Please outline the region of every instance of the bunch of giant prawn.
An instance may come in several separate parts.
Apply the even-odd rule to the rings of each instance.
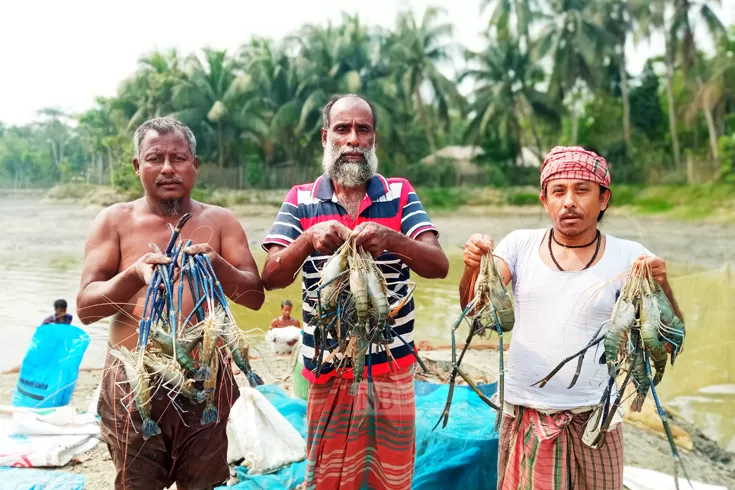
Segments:
[[[416,352],[393,328],[394,318],[412,296],[416,284],[407,282],[407,294],[399,296],[389,289],[384,275],[370,254],[355,246],[353,240],[349,239],[328,259],[321,272],[321,278],[316,287],[316,314],[314,318],[314,350],[315,376],[319,377],[323,365],[333,361],[340,375],[347,367],[351,368],[354,380],[350,390],[350,395],[355,395],[365,374],[368,382],[368,403],[371,408],[375,408],[375,396],[372,375],[371,355],[375,352],[385,352],[392,369],[395,363],[389,347],[396,338],[407,347],[425,372],[426,368]]]
[[[682,349],[685,336],[685,325],[676,315],[663,289],[654,281],[651,269],[643,257],[633,263],[614,306],[611,319],[603,323],[583,349],[565,359],[543,379],[534,384],[542,387],[567,363],[578,357],[577,369],[568,388],[572,388],[579,377],[585,353],[592,347],[602,343],[605,351],[600,359],[600,364],[607,364],[609,379],[601,400],[602,414],[599,420],[600,432],[591,445],[595,446],[603,443],[608,429],[614,416],[623,400],[627,385],[632,381],[635,388],[635,398],[630,405],[630,410],[640,412],[650,390],[674,458],[674,479],[678,490],[678,467],[680,463],[688,481],[688,476],[682,462],[664,411],[655,388],[662,380],[669,358],[672,366]],[[611,406],[611,392],[616,379],[621,373],[625,373],[623,381]],[[605,333],[601,333],[605,324],[610,326]]]
[[[434,429],[441,423],[443,428],[447,426],[457,374],[461,376],[465,381],[479,396],[482,400],[497,412],[496,416],[495,431],[499,429],[504,399],[504,374],[503,333],[511,331],[514,327],[515,317],[512,301],[506,287],[494,261],[494,257],[490,251],[481,257],[480,267],[475,272],[472,278],[469,290],[474,294],[451,329],[452,351],[452,362],[453,370],[450,376],[448,396],[444,409]],[[460,365],[467,350],[475,334],[483,338],[486,334],[490,335],[494,330],[497,334],[499,341],[499,381],[498,385],[499,405],[495,404],[481,392],[471,378],[461,370]],[[469,333],[459,357],[456,352],[456,331],[464,320],[469,324]]]
[[[171,258],[170,264],[156,266],[147,290],[143,313],[139,321],[137,349],[131,351],[123,347],[111,350],[111,354],[121,362],[124,368],[126,380],[131,389],[132,401],[122,403],[127,410],[134,403],[143,420],[142,431],[145,439],[160,433],[160,428],[150,415],[151,398],[160,390],[164,390],[178,412],[184,411],[176,399],[181,396],[195,403],[206,403],[201,419],[201,425],[217,422],[218,416],[215,395],[218,373],[222,369],[227,369],[226,355],[230,356],[246,376],[252,388],[264,382],[251,368],[248,357],[249,344],[243,331],[237,326],[221,284],[207,255],[188,255],[184,250],[192,244],[190,240],[185,243],[179,239],[182,228],[192,215],[187,212],[171,230],[171,236],[165,251],[161,251],[155,244],[151,245],[154,250]],[[186,281],[194,306],[193,310],[183,319],[182,311]]]

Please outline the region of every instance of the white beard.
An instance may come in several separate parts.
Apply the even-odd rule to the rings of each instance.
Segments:
[[[325,173],[338,185],[349,188],[354,188],[366,183],[377,172],[378,161],[374,144],[369,148],[364,148],[345,146],[339,149],[334,142],[328,137],[323,157],[323,168]],[[341,158],[344,153],[361,152],[365,161],[345,161]]]

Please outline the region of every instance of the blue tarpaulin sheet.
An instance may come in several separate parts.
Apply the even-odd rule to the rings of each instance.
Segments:
[[[456,386],[448,424],[446,428],[438,427],[432,430],[444,408],[449,386],[416,381],[416,459],[412,489],[417,490],[439,490],[447,488],[469,490],[495,488],[497,479],[498,433],[494,431],[495,413],[468,386]],[[236,471],[239,483],[231,487],[218,487],[222,489],[275,490],[292,489],[304,482],[307,461],[300,461],[269,475],[247,475],[247,468],[237,466]],[[271,384],[257,388],[295,428],[306,439],[306,401],[289,397],[282,388]],[[496,392],[496,383],[478,386],[488,398]]]
[[[444,429],[441,424],[433,430],[445,406],[449,386],[416,381],[416,456],[412,489],[417,490],[432,490],[451,489],[474,490],[495,488],[497,479],[498,433],[494,431],[495,411],[485,404],[469,386],[456,386],[447,425]],[[496,383],[478,386],[488,398],[496,392]]]
[[[64,472],[26,468],[20,468],[0,467],[0,488],[7,490],[84,490],[84,479],[83,475],[75,474]]]

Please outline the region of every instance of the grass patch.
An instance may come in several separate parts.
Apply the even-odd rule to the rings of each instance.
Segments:
[[[649,198],[645,198],[638,201],[635,205],[640,212],[652,214],[659,213],[667,212],[674,208],[674,205],[672,203],[660,198],[653,197]]]
[[[129,191],[127,192],[119,191],[107,186],[79,183],[57,185],[46,192],[45,197],[52,200],[69,201],[86,205],[93,205],[108,206],[116,203],[129,201],[139,197],[138,191]]]
[[[458,188],[423,188],[416,191],[425,209],[442,210],[454,210],[468,203],[469,199],[469,194],[466,190]]]
[[[735,206],[735,185],[723,184],[698,184],[694,185],[629,186],[617,186],[612,189],[613,195],[612,206],[631,206],[634,212],[641,214],[658,214],[678,219],[693,220],[710,218],[715,217],[728,219],[728,214],[732,219]]]
[[[694,185],[617,185],[612,188],[612,210],[619,209],[642,215],[660,215],[664,217],[686,220],[712,219],[726,222],[735,221],[735,184],[698,184]],[[427,211],[452,212],[463,206],[478,207],[491,207],[512,206],[521,207],[540,206],[538,189],[531,187],[511,187],[503,189],[484,187],[438,188],[427,187],[417,189],[417,193]],[[196,188],[191,192],[194,200],[229,208],[251,209],[256,211],[280,207],[288,190],[239,190],[204,188]],[[109,187],[86,184],[67,184],[56,186],[45,194],[52,199],[69,200],[85,204],[108,205],[137,198],[137,192],[120,192]]]
[[[513,206],[517,206],[540,205],[539,191],[528,191],[517,189],[512,189],[506,192],[506,203]]]

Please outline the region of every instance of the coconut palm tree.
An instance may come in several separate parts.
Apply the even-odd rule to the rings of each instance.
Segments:
[[[602,11],[604,30],[610,34],[614,40],[612,46],[606,46],[607,50],[617,62],[620,80],[620,88],[623,105],[623,126],[626,145],[630,148],[631,142],[630,106],[626,54],[625,50],[627,42],[632,37],[634,44],[639,41],[639,37],[635,35],[638,25],[638,19],[650,15],[650,2],[643,0],[608,0],[601,3],[599,7]]]
[[[451,106],[462,107],[465,103],[453,81],[439,71],[439,65],[450,60],[451,54],[458,47],[450,45],[447,41],[453,34],[453,25],[439,21],[445,10],[427,7],[419,23],[411,11],[399,14],[395,31],[388,38],[384,51],[394,65],[395,72],[405,96],[413,98],[418,119],[425,130],[432,153],[436,151],[436,136],[434,127],[422,94],[422,89],[430,93],[429,105],[435,108],[437,117],[448,129],[450,122],[449,110]]]
[[[126,99],[134,105],[134,112],[128,122],[128,130],[133,129],[146,120],[155,117],[162,117],[175,111],[172,104],[173,89],[183,76],[182,67],[182,60],[175,49],[164,53],[157,51],[140,58],[138,62],[139,68],[133,76],[123,82],[120,90],[122,99]]]
[[[694,87],[694,91],[698,94],[701,102],[699,106],[705,117],[709,134],[711,155],[715,161],[719,161],[718,148],[718,135],[712,112],[712,105],[707,102],[711,97],[707,96],[711,91],[705,82],[706,72],[706,67],[697,67],[698,56],[695,43],[693,28],[694,23],[705,26],[707,34],[717,43],[727,36],[727,29],[712,9],[712,5],[721,5],[719,0],[700,2],[689,0],[674,0],[674,12],[671,29],[671,37],[674,49],[678,52],[685,78],[687,78],[694,67],[693,80],[688,80]]]
[[[232,144],[238,141],[237,115],[245,102],[246,94],[252,89],[251,76],[240,72],[237,60],[231,57],[224,51],[205,49],[203,62],[199,57],[192,55],[186,59],[185,74],[173,88],[174,116],[193,127],[199,127],[206,136],[211,136],[215,140],[217,158],[220,169],[224,168],[226,160],[233,157]]]
[[[532,131],[533,142],[539,155],[543,153],[543,146],[537,130],[536,121],[538,117],[548,120],[558,120],[560,112],[554,100],[546,94],[537,89],[536,85],[544,80],[544,73],[542,68],[534,63],[529,54],[521,51],[518,43],[512,39],[502,38],[494,42],[490,39],[488,48],[481,52],[466,51],[465,59],[475,66],[465,70],[461,73],[458,80],[472,79],[476,82],[470,107],[472,118],[467,132],[474,145],[485,135],[490,126],[498,131],[500,138],[514,142],[514,153],[516,157],[520,155],[523,137],[521,129],[521,121],[528,121]]]
[[[576,144],[578,131],[578,102],[584,88],[594,89],[600,85],[599,72],[601,47],[614,45],[614,39],[602,26],[602,17],[600,9],[592,2],[585,0],[551,0],[546,7],[550,10],[545,13],[546,20],[542,23],[541,32],[533,48],[536,58],[540,60],[549,57],[552,64],[552,70],[549,82],[549,92],[560,100],[570,99],[572,123],[572,144]]]

